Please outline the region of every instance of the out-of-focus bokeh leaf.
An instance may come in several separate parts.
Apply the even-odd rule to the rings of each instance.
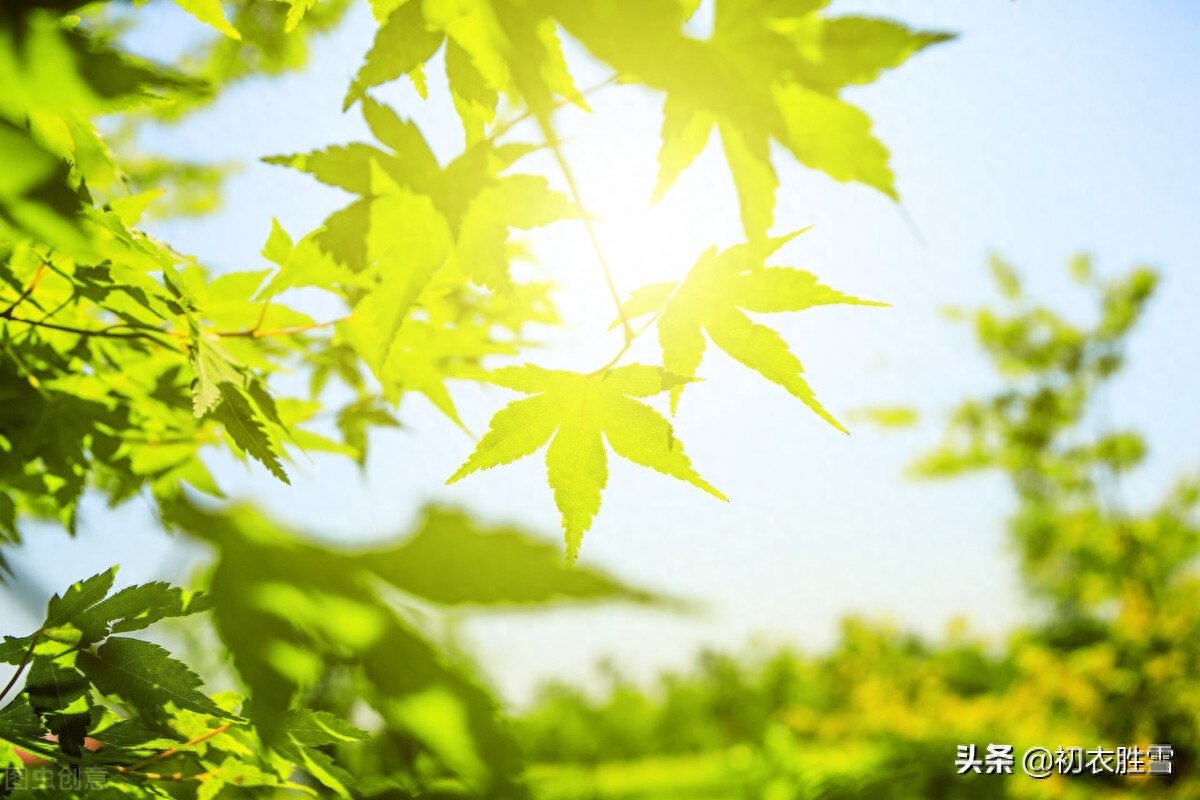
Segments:
[[[394,549],[360,554],[361,564],[403,591],[442,605],[508,606],[552,603],[558,601],[628,601],[650,605],[665,602],[661,596],[631,587],[591,566],[570,567],[563,563],[561,549],[512,526],[487,526],[462,511],[436,507],[426,508],[416,533]]]
[[[568,571],[554,548],[513,528],[491,530],[459,512],[429,510],[414,535],[391,547],[362,552],[321,546],[244,505],[211,512],[181,498],[170,508],[169,521],[217,548],[218,557],[208,588],[217,630],[250,694],[250,715],[269,738],[280,737],[297,700],[320,685],[334,669],[350,669],[357,677],[358,697],[373,706],[392,730],[405,733],[471,790],[498,797],[520,796],[523,761],[513,735],[501,721],[498,703],[467,667],[441,652],[408,612],[394,606],[381,591],[388,583],[423,601],[446,605],[525,605],[558,601],[624,600],[644,603],[656,600],[653,594],[628,587],[596,571]]]

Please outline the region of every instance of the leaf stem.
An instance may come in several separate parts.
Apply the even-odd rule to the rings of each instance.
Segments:
[[[588,375],[593,376],[612,369],[627,352],[631,347],[634,341],[644,333],[660,319],[666,308],[678,293],[683,285],[684,281],[679,281],[664,302],[649,320],[630,337],[626,338],[618,352],[605,364]]]
[[[661,308],[652,318],[626,338],[618,351],[607,363],[590,373],[589,376],[594,376],[612,369],[628,351],[636,339],[644,333],[658,320],[662,313]]]
[[[536,113],[532,110],[527,108],[524,112],[509,120],[497,123],[488,137],[487,141],[495,142],[518,125],[533,118]],[[604,81],[581,91],[580,95],[584,97],[588,96],[617,83],[618,77],[614,75]],[[557,110],[571,104],[571,100],[561,99],[552,106],[551,111]]]
[[[616,307],[622,327],[626,348],[632,343],[633,333],[611,271],[604,254],[590,216],[583,205],[577,183],[563,153],[559,142],[550,124],[548,119],[541,119],[540,124],[557,163],[563,175],[574,202],[580,209],[583,216],[583,223],[612,299]]]

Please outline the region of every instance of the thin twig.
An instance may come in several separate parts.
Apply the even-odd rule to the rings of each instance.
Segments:
[[[165,750],[127,767],[118,767],[117,771],[124,773],[134,772],[151,763],[178,754],[181,750],[177,747]],[[235,723],[229,722],[190,740],[180,747],[193,746],[227,731]]]
[[[220,337],[237,337],[257,339],[297,334],[338,324],[349,319],[348,316],[332,320],[264,331],[257,327],[239,330],[213,332],[213,335]]]
[[[12,316],[10,312],[4,312],[0,314],[0,319],[5,319],[12,322],[84,336],[94,337],[128,339],[144,339],[156,342],[161,345],[174,347],[173,343],[165,342],[157,337],[170,334],[157,328],[153,334],[148,330],[136,329],[126,332],[114,329],[131,326],[123,324],[98,329],[84,328]]]
[[[543,132],[548,141],[555,158],[567,184],[573,200],[582,213],[584,226],[599,264],[622,325],[622,330],[627,344],[632,342],[633,334],[617,288],[590,217],[582,201],[578,186],[548,120],[541,120]]]
[[[35,647],[42,634],[41,629],[34,634],[21,662],[19,664],[15,672],[8,682],[0,692],[0,699],[1,701],[14,686],[30,661]]]
[[[535,117],[535,112],[527,108],[524,112],[509,120],[497,123],[486,141],[494,142],[501,138],[516,126]],[[614,75],[604,81],[581,91],[579,95],[586,97],[612,85],[616,85],[618,77]],[[574,103],[566,99],[559,99],[550,109],[554,111]]]
[[[621,320],[623,333],[628,344],[631,340],[632,332],[621,302],[620,296],[590,217],[585,209],[577,183],[562,151],[559,140],[554,131],[550,122],[550,116],[555,110],[570,102],[564,100],[554,104],[548,112],[542,113],[529,110],[510,121],[497,125],[489,138],[492,142],[506,133],[514,126],[528,119],[536,118],[547,142],[564,177],[575,204],[581,211],[585,228]],[[616,83],[618,77],[614,75],[603,82],[587,89],[580,94],[586,95]]]
[[[56,315],[69,305],[70,305],[74,298],[74,294],[61,302],[55,307],[44,312],[37,321],[40,322],[50,319]],[[31,335],[37,326],[30,326],[13,338],[13,343],[19,343],[20,339]]]
[[[259,316],[254,326],[253,326],[255,330],[261,329],[265,321],[273,296],[264,299]]]
[[[23,302],[33,293],[45,272],[47,265],[43,261],[38,267],[28,286],[0,315],[5,316],[9,315]]]
[[[118,323],[101,328],[85,328],[38,320],[15,317],[8,311],[0,312],[0,318],[13,322],[84,336],[123,339],[145,339],[174,349],[179,346],[175,343],[158,338],[160,337],[187,338],[190,334],[181,332],[141,326],[134,323]],[[296,334],[326,327],[345,321],[348,316],[332,320],[264,331],[256,327],[236,330],[211,332],[216,337],[237,337],[258,339]]]
[[[605,372],[613,368],[632,346],[633,342],[650,328],[660,319],[666,308],[676,296],[685,282],[680,280],[675,285],[671,292],[651,318],[630,336],[626,337],[620,349],[606,364],[589,374],[589,377]]]
[[[607,363],[590,373],[589,377],[594,376],[612,369],[628,351],[636,339],[644,333],[661,317],[663,310],[660,308],[649,321],[630,335],[626,337],[622,345],[618,351]]]

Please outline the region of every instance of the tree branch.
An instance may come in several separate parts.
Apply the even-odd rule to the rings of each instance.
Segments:
[[[168,332],[154,328],[154,334],[147,330],[135,328],[127,332],[115,329],[126,327],[135,327],[128,324],[121,324],[99,329],[84,328],[54,323],[43,320],[35,320],[13,316],[11,311],[0,312],[0,318],[17,323],[84,336],[107,338],[132,339],[145,339],[166,346],[175,347],[172,343],[159,339],[157,335],[172,335]]]
[[[117,771],[123,773],[134,772],[151,763],[180,753],[180,748],[170,748],[126,767],[118,767]],[[228,730],[235,723],[229,722],[190,740],[179,747],[185,747],[195,745],[214,737]]]
[[[23,324],[84,336],[121,339],[144,339],[174,349],[181,349],[182,345],[158,337],[187,338],[190,334],[158,328],[143,327],[133,323],[118,323],[101,328],[85,328],[13,316],[12,311],[16,304],[0,314],[0,319]],[[217,337],[236,337],[257,339],[291,335],[331,326],[348,319],[348,316],[332,320],[264,331],[259,329],[261,318],[256,327],[236,330],[210,332]]]
[[[47,266],[43,261],[38,267],[28,286],[0,315],[5,316],[9,315],[23,302],[33,293],[44,274]]]
[[[33,636],[22,660],[17,667],[16,671],[1,691],[0,689],[0,700],[2,700],[15,685],[27,666],[32,656],[35,647],[42,634],[42,630],[38,630]]]

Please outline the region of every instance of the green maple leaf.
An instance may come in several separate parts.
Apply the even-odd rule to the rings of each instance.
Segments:
[[[538,149],[524,144],[496,146],[486,140],[476,144],[442,168],[417,127],[387,107],[365,96],[362,102],[363,115],[374,136],[390,150],[359,143],[309,153],[267,157],[264,161],[306,171],[318,180],[362,196],[361,200],[330,216],[315,241],[342,263],[361,271],[373,266],[372,250],[378,250],[377,238],[399,241],[402,230],[392,230],[404,219],[396,212],[379,213],[375,204],[403,190],[429,199],[445,221],[436,223],[435,239],[440,241],[440,228],[447,222],[455,247],[450,257],[466,276],[482,286],[511,290],[507,246],[510,229],[538,228],[559,220],[579,217],[582,213],[560,193],[550,189],[546,178],[536,175],[501,175],[520,158]],[[410,236],[404,246],[414,245]]]
[[[62,160],[42,147],[28,132],[0,118],[0,157],[7,166],[0,178],[0,234],[30,235],[74,253],[91,253],[91,246],[78,228],[79,199],[67,181],[68,167]]]
[[[77,624],[86,631],[88,627],[98,623],[106,626],[111,633],[127,632],[140,630],[163,619],[181,617],[207,610],[210,606],[207,597],[200,592],[191,592],[164,582],[155,582],[131,586],[121,590],[95,605],[85,613]]]
[[[317,755],[309,764],[297,749],[357,738],[356,729],[322,715],[288,712],[298,691],[313,684],[333,660],[362,670],[361,697],[377,709],[392,730],[419,737],[428,736],[427,747],[465,780],[485,782],[497,790],[478,794],[489,797],[523,796],[505,791],[523,770],[517,741],[499,719],[499,709],[493,698],[410,625],[404,612],[397,611],[393,596],[379,592],[381,578],[404,590],[406,576],[375,567],[405,559],[395,548],[351,552],[315,545],[311,536],[295,534],[244,505],[220,512],[199,508],[183,495],[168,511],[170,522],[218,548],[220,555],[210,580],[216,627],[251,695],[248,713],[267,746],[281,753],[289,749],[298,765],[338,778]],[[544,549],[508,537],[481,552],[462,535],[446,540],[441,560],[451,570],[486,571],[497,557],[518,576],[543,572]],[[458,714],[446,725],[425,725],[411,706],[431,694],[446,698]],[[626,590],[618,585],[588,585],[595,572],[584,569],[573,585],[577,599],[621,598]],[[464,727],[464,744],[486,754],[488,775],[480,775],[472,761],[458,758],[457,737],[449,740],[437,734],[451,725]],[[506,591],[500,596],[488,591],[479,602],[512,602]],[[419,556],[430,570],[438,568],[426,559],[438,557],[428,545]],[[427,598],[436,603],[459,600],[444,596]],[[526,586],[517,591],[540,591]]]
[[[272,231],[262,252],[265,258],[279,266],[279,270],[259,292],[256,299],[263,301],[291,288],[312,287],[340,294],[341,287],[369,288],[372,284],[370,279],[351,270],[324,251],[317,243],[317,233],[310,233],[294,244],[290,236],[277,221],[273,221]]]
[[[532,4],[475,0],[415,0],[402,3],[375,3],[372,7],[381,23],[375,41],[343,102],[346,109],[363,97],[368,89],[408,74],[423,97],[425,93],[424,65],[445,43],[445,67],[450,90],[470,144],[481,140],[486,125],[493,121],[500,95],[518,96],[539,116],[549,115],[556,95],[587,108],[569,73],[555,21],[545,8]]]
[[[309,709],[294,709],[285,713],[279,723],[280,730],[285,732],[299,744],[308,747],[314,747],[369,739],[369,734],[328,712]]]
[[[370,239],[369,250],[372,262],[379,265],[377,284],[354,308],[350,321],[344,325],[347,338],[380,381],[388,398],[397,402],[402,391],[419,391],[457,424],[462,424],[444,382],[448,376],[442,362],[456,353],[452,345],[462,343],[469,330],[438,330],[422,320],[409,319],[409,311],[438,271],[446,264],[451,245],[448,224],[428,196],[415,194],[408,188],[396,186],[377,166],[376,185],[388,192],[377,197],[371,208],[372,226],[381,232]]]
[[[6,119],[20,119],[31,111],[61,114],[65,120],[81,120],[97,114],[121,111],[161,99],[161,93],[204,92],[210,88],[203,82],[164,65],[150,62],[113,48],[103,38],[90,36],[86,25],[66,25],[49,7],[28,5],[29,13],[7,16],[0,32],[0,84],[4,88]],[[73,125],[72,136],[83,134],[93,147],[104,147],[94,133],[88,134],[82,125]],[[93,166],[92,159],[97,153],[88,153],[88,163],[79,166]],[[184,0],[201,4],[218,0]]]
[[[316,794],[311,787],[302,785],[285,780],[275,771],[263,769],[249,762],[239,755],[226,755],[218,764],[215,759],[203,761],[207,771],[196,777],[198,787],[194,795],[196,800],[215,800],[222,794],[229,794],[257,788],[261,792],[263,787],[296,790],[312,795]]]
[[[512,285],[509,273],[509,254],[506,247],[510,228],[527,230],[548,225],[556,221],[579,217],[578,208],[561,193],[550,190],[545,177],[530,175],[512,175],[498,178],[480,190],[463,214],[458,233],[458,245],[453,259],[464,274],[486,287],[511,291]]]
[[[791,62],[799,79],[812,88],[827,92],[835,92],[847,86],[872,83],[887,70],[901,66],[912,56],[929,46],[954,39],[952,34],[936,31],[916,31],[892,20],[855,16],[822,18],[812,26],[815,30],[806,34],[814,39],[815,47],[800,49],[800,60]]]
[[[117,570],[116,566],[82,581],[77,581],[61,594],[56,594],[49,600],[44,628],[52,628],[75,623],[95,605],[105,599],[114,583]]]
[[[285,748],[284,752],[290,759],[299,764],[312,776],[323,785],[346,800],[351,800],[352,796],[346,787],[354,782],[354,778],[349,772],[335,764],[331,755],[315,749],[298,747],[293,750],[289,750]]]
[[[52,632],[60,629],[77,631],[79,639],[73,644],[85,647],[103,639],[112,633],[140,630],[166,618],[181,617],[207,610],[208,602],[205,595],[158,582],[129,586],[109,596],[118,568],[114,567],[73,584],[60,594],[55,594],[48,603],[46,618],[38,633],[19,639],[7,636],[0,646],[0,662],[19,663],[26,651]]]
[[[176,5],[191,14],[197,19],[219,31],[234,40],[240,41],[241,35],[228,19],[220,0],[175,0]]]
[[[41,738],[45,732],[45,728],[39,716],[32,707],[28,696],[22,693],[14,699],[0,711],[0,749],[4,744],[4,740],[27,741],[31,740],[35,741]],[[0,768],[3,768],[3,753],[0,751]],[[17,766],[21,766],[19,760]]]
[[[473,472],[512,462],[531,454],[550,441],[546,456],[549,483],[562,519],[569,560],[575,560],[583,536],[600,509],[601,492],[608,477],[605,441],[620,456],[690,483],[723,500],[725,496],[702,479],[692,467],[669,422],[649,406],[632,398],[652,396],[675,386],[681,379],[656,367],[632,365],[589,375],[527,365],[496,370],[488,379],[495,384],[535,396],[513,402],[497,413],[472,454],[447,482],[453,483]]]
[[[365,740],[369,738],[369,734],[327,712],[302,709],[287,711],[277,723],[279,732],[285,735],[275,738],[272,747],[292,762],[300,766],[322,784],[347,800],[352,797],[345,787],[354,782],[353,776],[335,764],[331,756],[316,749],[321,746]]]
[[[277,219],[273,218],[271,231],[262,251],[263,257],[281,267],[285,267],[293,252],[294,245],[290,236]]]
[[[291,483],[283,468],[279,452],[259,408],[238,385],[228,382],[219,383],[221,401],[211,413],[212,417],[221,423],[237,448],[261,463],[277,478],[285,483]]]
[[[170,702],[178,708],[218,717],[228,718],[232,716],[198,690],[202,680],[183,663],[171,657],[165,649],[151,642],[121,637],[110,637],[95,653],[83,652],[78,654],[78,667],[103,694],[117,696],[138,708],[147,709],[161,708]]]
[[[377,269],[377,285],[355,306],[348,328],[351,340],[368,365],[379,375],[382,371],[397,335],[412,305],[436,272],[446,263],[450,248],[450,235],[446,221],[427,196],[417,195],[407,188],[398,186],[376,165],[375,184],[380,193],[371,206],[370,214],[372,235],[368,238],[368,259]]]
[[[23,659],[33,640],[32,636],[18,638],[19,637],[5,636],[3,641],[0,645],[0,663],[5,663],[13,665],[19,664]]]
[[[48,723],[56,716],[65,717],[87,712],[91,705],[90,688],[87,678],[75,666],[79,661],[78,655],[69,652],[69,643],[46,640],[39,644],[39,650],[46,649],[49,654],[36,654],[32,659],[23,692],[36,712],[49,717]],[[57,657],[66,654],[65,659]],[[63,632],[67,629],[55,629]]]
[[[191,340],[189,361],[192,367],[195,377],[192,388],[193,396],[193,415],[198,419],[209,413],[221,399],[221,383],[240,385],[246,380],[243,371],[230,354],[220,345],[215,337],[205,335],[194,325]]]
[[[427,26],[423,13],[423,1],[403,3],[382,20],[372,47],[367,53],[364,63],[351,85],[344,101],[343,111],[364,97],[367,89],[417,72],[439,49],[444,39],[444,34]],[[414,75],[414,81],[420,89],[422,79]]]
[[[484,139],[486,126],[494,120],[499,99],[499,92],[476,66],[469,52],[451,39],[445,45],[445,68],[453,101],[462,123],[468,145],[472,145]]]
[[[818,401],[802,375],[803,367],[776,331],[753,322],[744,312],[768,313],[804,310],[818,305],[841,304],[884,306],[888,304],[859,299],[823,285],[809,272],[792,268],[763,266],[764,259],[801,232],[755,244],[738,245],[718,254],[715,247],[704,253],[682,284],[666,283],[648,285],[635,292],[623,307],[625,318],[635,318],[659,310],[658,331],[665,370],[690,379],[700,365],[706,345],[705,334],[727,354],[784,388],[841,431],[847,431]],[[674,412],[683,388],[682,382],[671,387],[671,405]]]
[[[516,351],[513,347],[490,341],[487,329],[472,326],[436,327],[420,319],[407,319],[395,338],[379,376],[387,399],[397,403],[402,393],[414,391],[422,394],[437,408],[460,427],[464,427],[446,384],[449,379],[470,377],[473,372],[466,367],[485,355],[497,354],[513,355]]]
[[[291,6],[286,19],[284,30],[285,33],[292,33],[306,15],[316,4],[318,0],[283,0]]]
[[[843,86],[869,82],[926,46],[950,38],[944,34],[911,31],[895,23],[859,18],[827,19],[817,13],[826,3],[771,0],[716,0],[713,34],[703,41],[684,35],[680,27],[692,8],[672,0],[643,0],[636,4],[600,3],[554,3],[554,17],[593,54],[623,75],[666,93],[657,197],[661,196],[704,148],[713,130],[718,130],[741,204],[743,225],[748,239],[761,239],[772,226],[778,180],[771,157],[772,141],[780,144],[802,163],[841,181],[856,181],[875,188],[892,198],[897,197],[886,148],[872,135],[870,117],[837,96]]]
[[[779,183],[769,154],[772,139],[787,148],[798,161],[837,180],[862,182],[897,200],[887,149],[874,137],[868,115],[836,96],[844,85],[873,81],[885,69],[897,66],[924,46],[949,38],[943,34],[917,33],[894,23],[858,18],[827,20],[815,14],[813,4],[766,2],[762,0],[718,0],[713,36],[705,44],[704,69],[722,68],[724,78],[712,92],[677,86],[670,88],[664,110],[663,140],[657,196],[661,196],[702,149],[712,129],[718,129],[741,203],[744,229],[749,239],[764,237],[774,221],[774,195]]]
[[[384,580],[407,593],[436,604],[454,606],[534,605],[574,600],[590,602],[620,600],[646,604],[666,604],[668,599],[624,584],[594,568],[566,567],[556,546],[511,527],[484,526],[461,511],[441,508],[426,508],[417,532],[397,546],[358,554],[359,562]],[[457,580],[455,576],[472,574],[472,581]]]
[[[265,157],[263,161],[267,163],[291,167],[310,174],[319,181],[361,195],[371,195],[371,162],[378,150],[366,144],[353,143],[344,146],[336,145],[308,153]]]

